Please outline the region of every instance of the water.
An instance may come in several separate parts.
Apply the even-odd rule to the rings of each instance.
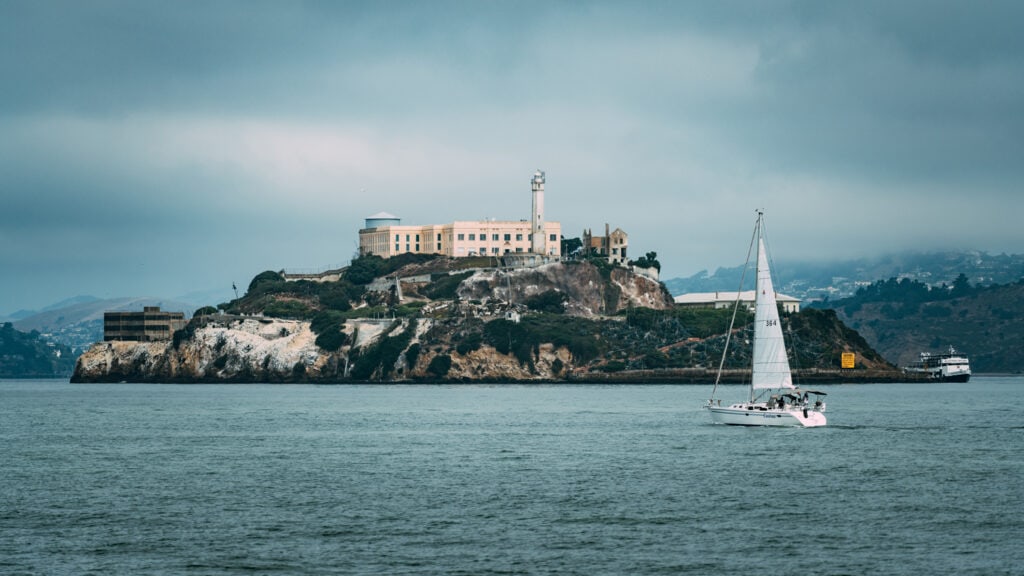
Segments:
[[[1024,416],[1024,378],[977,378],[964,384],[829,386],[829,426],[821,429],[754,429],[713,426],[699,406],[710,390],[703,386],[453,386],[81,385],[42,381],[0,381],[0,574],[536,574],[1024,574]],[[726,401],[742,395],[741,388],[726,387]]]

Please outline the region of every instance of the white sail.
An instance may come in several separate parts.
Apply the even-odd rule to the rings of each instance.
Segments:
[[[763,239],[759,235],[758,240],[755,323],[753,351],[752,388],[762,389],[794,388],[776,301],[776,297],[767,260]]]

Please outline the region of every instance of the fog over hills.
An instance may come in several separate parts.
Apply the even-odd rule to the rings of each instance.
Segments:
[[[852,260],[825,262],[798,262],[782,260],[773,263],[773,278],[778,291],[805,300],[837,299],[853,295],[859,286],[894,277],[917,280],[932,286],[950,285],[962,272],[973,285],[1005,284],[1015,282],[1024,276],[1024,255],[989,254],[977,251],[945,251],[941,252],[909,252]],[[673,295],[694,292],[735,291],[740,283],[743,265],[733,267],[720,267],[713,273],[703,271],[686,278],[662,279]],[[753,273],[747,272],[744,289],[753,288]]]

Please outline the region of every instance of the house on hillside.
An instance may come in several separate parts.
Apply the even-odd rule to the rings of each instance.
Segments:
[[[681,294],[673,299],[678,307],[710,308],[718,309],[731,307],[737,301],[737,291],[720,291],[718,292],[695,293]],[[800,312],[800,299],[776,292],[777,303],[782,306],[783,311],[787,313]],[[739,292],[739,300],[751,311],[755,310],[755,294],[754,290]]]

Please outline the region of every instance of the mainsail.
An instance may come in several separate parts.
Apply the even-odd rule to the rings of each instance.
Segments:
[[[759,233],[758,242],[757,273],[755,303],[755,322],[753,352],[752,389],[763,389],[794,388],[777,307],[775,293],[767,260],[763,239]]]

